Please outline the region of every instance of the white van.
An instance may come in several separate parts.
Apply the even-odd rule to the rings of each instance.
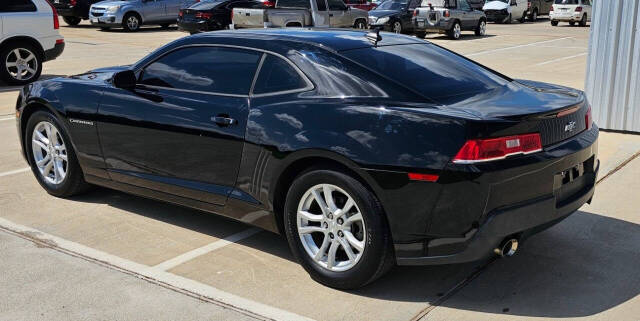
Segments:
[[[65,44],[63,38],[60,34],[58,16],[54,7],[47,0],[0,0],[0,78],[6,83],[12,85],[23,85],[38,79],[42,71],[43,62],[55,59],[63,52]]]
[[[522,22],[524,22],[528,13],[528,0],[487,0],[482,10],[485,12],[488,21],[499,23],[510,23],[515,20]]]

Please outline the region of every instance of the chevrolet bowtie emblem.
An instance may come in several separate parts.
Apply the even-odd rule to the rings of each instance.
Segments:
[[[571,132],[575,129],[576,125],[576,122],[574,121],[569,122],[566,126],[565,124],[565,128],[564,131],[567,132]]]

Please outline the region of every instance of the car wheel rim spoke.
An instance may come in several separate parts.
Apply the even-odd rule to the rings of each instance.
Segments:
[[[354,199],[344,190],[334,185],[328,184],[320,184],[309,189],[300,200],[297,213],[297,230],[301,241],[306,253],[312,258],[315,263],[326,269],[333,271],[347,271],[357,264],[365,251],[366,237],[364,219]]]
[[[35,126],[32,137],[32,151],[35,163],[41,176],[46,182],[54,184],[59,184],[65,179],[68,168],[68,157],[65,144],[60,133],[54,125],[46,121],[42,121]]]
[[[30,50],[23,48],[16,48],[8,54],[5,60],[5,67],[8,72],[14,79],[21,80],[28,80],[34,77],[37,71],[38,67],[38,62],[35,55]]]

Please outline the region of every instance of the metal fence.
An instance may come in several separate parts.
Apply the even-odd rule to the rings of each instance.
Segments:
[[[640,132],[640,0],[594,0],[593,7],[585,88],[588,98],[592,105],[593,118],[601,128],[629,131]]]

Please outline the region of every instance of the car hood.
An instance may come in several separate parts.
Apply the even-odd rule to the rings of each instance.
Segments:
[[[101,68],[95,69],[81,74],[70,76],[69,78],[73,79],[95,81],[106,81],[111,79],[115,73],[129,69],[131,65],[126,65],[122,66],[117,66]]]
[[[521,116],[536,114],[545,114],[582,103],[585,99],[581,91],[566,87],[527,80],[515,80],[508,84],[488,91],[452,97],[444,101],[440,101],[446,108],[464,112],[483,119],[500,118],[517,118]]]
[[[482,9],[485,10],[501,10],[506,9],[510,6],[508,4],[500,1],[492,1],[485,3],[485,4]]]
[[[91,6],[98,7],[110,7],[114,6],[128,4],[133,2],[130,1],[102,1],[94,4]]]
[[[400,13],[400,11],[396,10],[372,10],[367,12],[370,17],[374,17],[378,18],[396,15]]]

